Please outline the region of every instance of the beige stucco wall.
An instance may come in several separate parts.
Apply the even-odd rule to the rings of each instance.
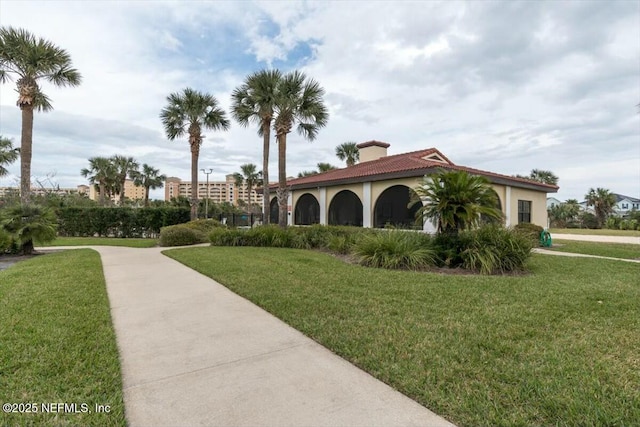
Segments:
[[[298,201],[304,194],[310,194],[314,196],[319,203],[320,201],[319,190],[315,188],[314,189],[310,189],[298,190],[292,191],[292,212],[294,212]]]
[[[501,211],[502,211],[504,215],[506,212],[506,188],[504,185],[500,185],[492,184],[492,187],[497,194],[500,200]]]
[[[547,228],[546,193],[511,187],[510,214],[511,212],[511,226],[515,226],[518,222],[518,200],[524,200],[531,201],[531,223]]]

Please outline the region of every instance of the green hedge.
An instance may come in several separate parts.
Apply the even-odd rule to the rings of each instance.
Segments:
[[[121,237],[127,238],[146,237],[157,237],[162,227],[188,222],[190,218],[190,209],[182,207],[133,208],[127,207],[91,207],[87,208],[71,207],[57,208],[58,224],[58,235],[63,236],[75,237],[98,236]]]

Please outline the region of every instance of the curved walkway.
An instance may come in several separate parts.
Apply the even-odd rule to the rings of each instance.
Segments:
[[[118,247],[97,246],[91,248],[100,252],[121,360],[126,414],[129,426],[454,426],[447,421],[337,356],[265,311],[214,281],[161,254],[165,248],[138,249]]]

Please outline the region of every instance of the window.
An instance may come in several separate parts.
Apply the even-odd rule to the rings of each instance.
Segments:
[[[628,209],[628,205],[627,203],[623,203],[622,205],[622,209]]]
[[[522,200],[518,200],[518,223],[531,223],[531,201]]]

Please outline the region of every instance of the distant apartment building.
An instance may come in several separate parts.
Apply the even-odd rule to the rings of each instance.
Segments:
[[[80,185],[75,188],[46,187],[36,187],[32,186],[31,190],[31,194],[36,195],[56,194],[58,195],[81,194],[89,194],[89,186],[85,185]],[[18,195],[20,190],[16,187],[0,187],[0,197],[4,197],[12,194]]]
[[[133,200],[143,200],[145,195],[145,188],[141,186],[135,186],[133,180],[127,179],[124,186],[124,194],[126,199]],[[99,200],[99,188],[94,185],[89,186],[83,186],[85,187],[89,187],[89,198],[92,200]],[[111,200],[115,202],[119,202],[120,196],[117,192],[116,194],[112,195]]]
[[[198,198],[203,199],[207,198],[214,203],[220,203],[227,202],[237,206],[239,201],[247,202],[247,186],[244,184],[240,187],[236,185],[235,179],[233,174],[228,174],[225,181],[209,181],[208,186],[208,192],[206,181],[198,181]],[[189,181],[183,181],[179,178],[175,177],[168,177],[165,182],[165,200],[168,201],[175,197],[183,196],[190,199],[192,192],[192,183]],[[261,206],[263,202],[263,194],[255,192],[255,188],[251,190],[251,204],[256,204]]]

